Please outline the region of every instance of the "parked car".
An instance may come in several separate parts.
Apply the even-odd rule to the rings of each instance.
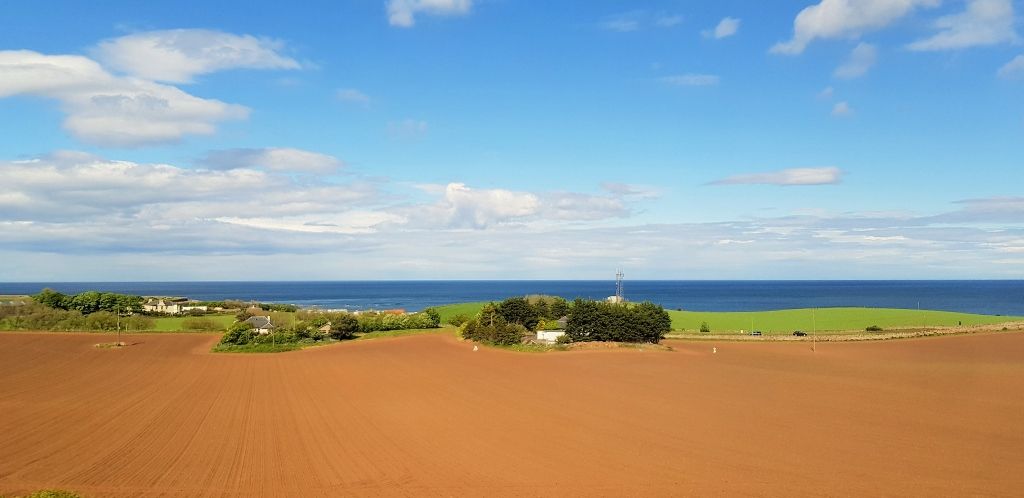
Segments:
[[[800,337],[808,335],[807,334],[807,333],[803,331],[797,330],[798,331],[794,331],[792,335],[795,336],[800,336]]]
[[[756,331],[752,331],[751,334],[753,336],[761,336],[762,334],[762,332],[758,330],[754,330]]]

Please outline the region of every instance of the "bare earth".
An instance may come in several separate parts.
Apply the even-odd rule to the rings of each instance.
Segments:
[[[473,347],[450,337],[435,335],[358,342],[277,355],[219,355],[207,353],[216,337],[197,335],[129,335],[127,349],[96,349],[100,335],[0,333],[0,495],[58,486],[94,496],[648,496],[686,495],[833,496],[1021,496],[1024,478],[1024,333],[1003,333],[863,343],[819,344],[814,354],[807,343],[670,342],[673,352],[629,349],[527,354]]]

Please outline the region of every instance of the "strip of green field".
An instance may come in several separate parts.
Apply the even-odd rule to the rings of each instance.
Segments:
[[[191,331],[184,326],[186,320],[198,318],[206,319],[214,321],[221,327],[222,331],[232,324],[235,320],[234,315],[208,315],[200,317],[159,317],[154,319],[154,326],[153,331],[166,332]]]
[[[1024,317],[984,315],[943,311],[876,308],[845,307],[841,308],[796,309],[752,312],[701,312],[668,310],[674,331],[698,332],[703,321],[707,323],[712,333],[717,334],[756,330],[774,334],[789,334],[796,330],[841,331],[861,331],[870,326],[878,326],[882,328],[900,328],[950,326],[971,326],[1016,321],[1024,321]],[[437,308],[444,323],[450,317],[460,314],[472,316],[479,312],[485,302],[475,302],[441,306]]]

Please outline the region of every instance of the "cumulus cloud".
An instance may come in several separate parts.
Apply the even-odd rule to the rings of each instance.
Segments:
[[[853,49],[845,62],[836,69],[833,74],[836,78],[849,79],[857,78],[864,75],[875,64],[877,57],[877,50],[875,46],[867,43],[861,42]]]
[[[292,58],[282,55],[283,43],[276,40],[203,29],[175,29],[142,32],[102,41],[93,49],[93,54],[105,67],[147,80],[177,83],[189,83],[197,76],[223,70],[240,68],[259,69],[298,69],[302,66]]]
[[[673,75],[659,78],[658,80],[666,84],[674,86],[708,86],[717,85],[721,79],[717,75],[693,73]]]
[[[293,148],[238,148],[232,149],[210,151],[207,156],[198,162],[203,166],[213,169],[237,169],[241,168],[256,169],[264,169],[277,172],[322,173],[332,173],[342,167],[343,162],[334,157],[319,153]]]
[[[343,102],[361,105],[364,106],[368,106],[371,100],[369,96],[359,90],[352,88],[344,88],[337,90],[336,95],[339,100]]]
[[[934,26],[940,31],[933,36],[910,43],[907,48],[917,51],[930,51],[951,50],[1013,42],[1019,40],[1014,28],[1015,17],[1011,0],[969,0],[965,12],[941,17],[935,21]]]
[[[794,35],[789,41],[777,43],[770,49],[770,53],[790,55],[801,54],[809,43],[817,39],[855,38],[864,33],[883,28],[912,12],[916,9],[934,7],[940,4],[940,0],[821,0],[820,3],[807,7],[800,11],[794,21]]]
[[[467,15],[470,11],[474,0],[388,0],[386,7],[390,25],[405,28],[412,27],[415,23],[415,15],[420,14],[446,16]]]
[[[851,116],[854,112],[853,108],[845,101],[835,103],[830,114],[834,117],[839,117],[839,118]]]
[[[740,26],[741,20],[736,18],[726,17],[721,19],[714,29],[706,30],[702,32],[703,36],[707,38],[721,39],[735,35],[738,31]]]
[[[130,147],[177,141],[188,135],[211,135],[219,122],[246,118],[249,111],[245,107],[193,96],[174,87],[140,79],[113,76],[94,61],[85,57],[70,55],[46,55],[31,51],[0,51],[0,94],[0,98],[17,95],[31,95],[58,100],[66,116],[63,126],[69,133],[81,140],[103,146]]]
[[[788,186],[833,185],[841,182],[843,173],[841,169],[834,167],[820,167],[818,168],[793,168],[780,170],[772,172],[735,175],[710,183],[714,185],[727,185],[758,184]]]
[[[1003,78],[1007,78],[1024,77],[1024,55],[1018,55],[999,69],[997,75]]]

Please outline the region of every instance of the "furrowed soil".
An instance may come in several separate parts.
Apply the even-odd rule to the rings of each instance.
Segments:
[[[879,342],[819,344],[815,353],[807,343],[666,342],[676,351],[622,349],[528,354],[472,346],[442,334],[356,342],[274,355],[210,354],[214,336],[171,334],[127,336],[125,349],[97,349],[98,335],[0,333],[0,496],[47,488],[65,488],[88,496],[660,496],[677,495],[840,496],[1020,496],[1024,479],[1024,333],[1001,333]]]

